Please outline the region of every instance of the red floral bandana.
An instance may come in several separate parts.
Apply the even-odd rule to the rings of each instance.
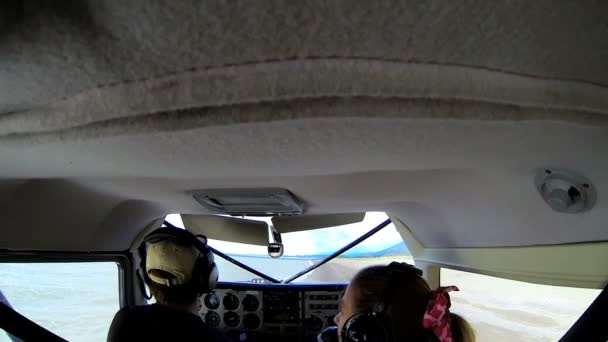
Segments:
[[[453,342],[451,330],[451,324],[449,308],[451,304],[448,292],[453,291],[460,291],[456,286],[449,286],[447,287],[441,287],[434,291],[434,294],[429,303],[423,318],[423,327],[432,329],[432,330],[439,340],[441,342]]]

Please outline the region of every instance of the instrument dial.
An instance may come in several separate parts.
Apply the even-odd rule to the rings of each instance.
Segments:
[[[247,294],[243,300],[243,309],[246,311],[256,311],[259,307],[260,303],[258,298],[255,295]]]
[[[246,329],[249,330],[253,330],[257,329],[260,325],[261,321],[258,315],[253,313],[249,313],[245,315],[243,319],[243,323]]]
[[[229,293],[224,296],[223,301],[223,305],[226,310],[234,310],[238,309],[239,305],[240,305],[239,298],[233,294]]]
[[[219,308],[220,304],[220,299],[215,293],[211,293],[205,296],[204,303],[205,307],[211,310],[214,310]]]
[[[224,313],[224,322],[228,327],[235,328],[240,324],[240,319],[239,315],[235,312],[231,311]]]
[[[218,313],[213,311],[210,311],[205,314],[205,321],[207,325],[214,328],[219,326],[221,321],[221,319]]]

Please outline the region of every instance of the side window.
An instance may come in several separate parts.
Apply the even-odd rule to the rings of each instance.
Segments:
[[[558,341],[576,321],[599,294],[602,290],[576,288],[542,285],[510,280],[448,269],[441,269],[441,286],[455,285],[460,288],[460,292],[451,292],[452,307],[451,311],[464,317],[472,326],[475,331],[478,341]]]
[[[113,262],[80,262],[62,263],[48,262],[46,263],[0,263],[0,289],[5,299],[16,311],[52,332],[69,341],[101,341],[106,340],[109,327],[114,315],[119,309],[119,287],[118,264]],[[5,333],[0,330],[0,341],[12,341]]]

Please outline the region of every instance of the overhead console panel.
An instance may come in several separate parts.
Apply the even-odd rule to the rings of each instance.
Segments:
[[[286,215],[301,214],[305,211],[303,205],[290,191],[283,189],[246,189],[220,189],[198,190],[192,192],[193,198],[205,207],[214,213],[241,216],[255,216]]]

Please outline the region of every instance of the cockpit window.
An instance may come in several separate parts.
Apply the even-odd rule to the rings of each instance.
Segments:
[[[357,272],[365,267],[374,265],[387,264],[393,261],[406,262],[413,265],[414,260],[394,225],[391,223],[386,227],[343,254],[339,255],[320,267],[309,272],[294,281],[296,283],[348,283]]]
[[[114,262],[84,262],[45,262],[39,263],[27,262],[0,262],[0,300],[21,314],[50,331],[70,341],[102,341],[106,339],[108,329],[114,315],[119,308],[119,266]],[[0,330],[0,341],[14,341],[4,331]]]
[[[441,268],[441,286],[458,285],[462,291],[449,293],[453,304],[452,311],[464,317],[473,327],[478,341],[558,341],[577,320],[600,293],[600,289],[575,288],[535,284],[499,278],[473,273]]]
[[[299,272],[308,268],[324,259],[389,219],[385,213],[377,212],[368,212],[362,222],[333,227],[288,233],[281,234],[285,252],[281,258],[270,258],[266,246],[261,246],[209,239],[208,244],[215,249],[242,263],[279,281],[287,281]],[[391,223],[360,243],[324,265],[293,280],[300,283],[347,283],[357,270],[369,265],[386,263],[392,260],[401,260],[413,263],[412,258],[400,235]],[[266,280],[217,256],[217,262],[220,269],[220,280],[227,282],[265,282]],[[179,215],[169,215],[166,221],[178,227],[184,227]],[[246,217],[250,219],[263,220],[272,225],[270,218]]]

